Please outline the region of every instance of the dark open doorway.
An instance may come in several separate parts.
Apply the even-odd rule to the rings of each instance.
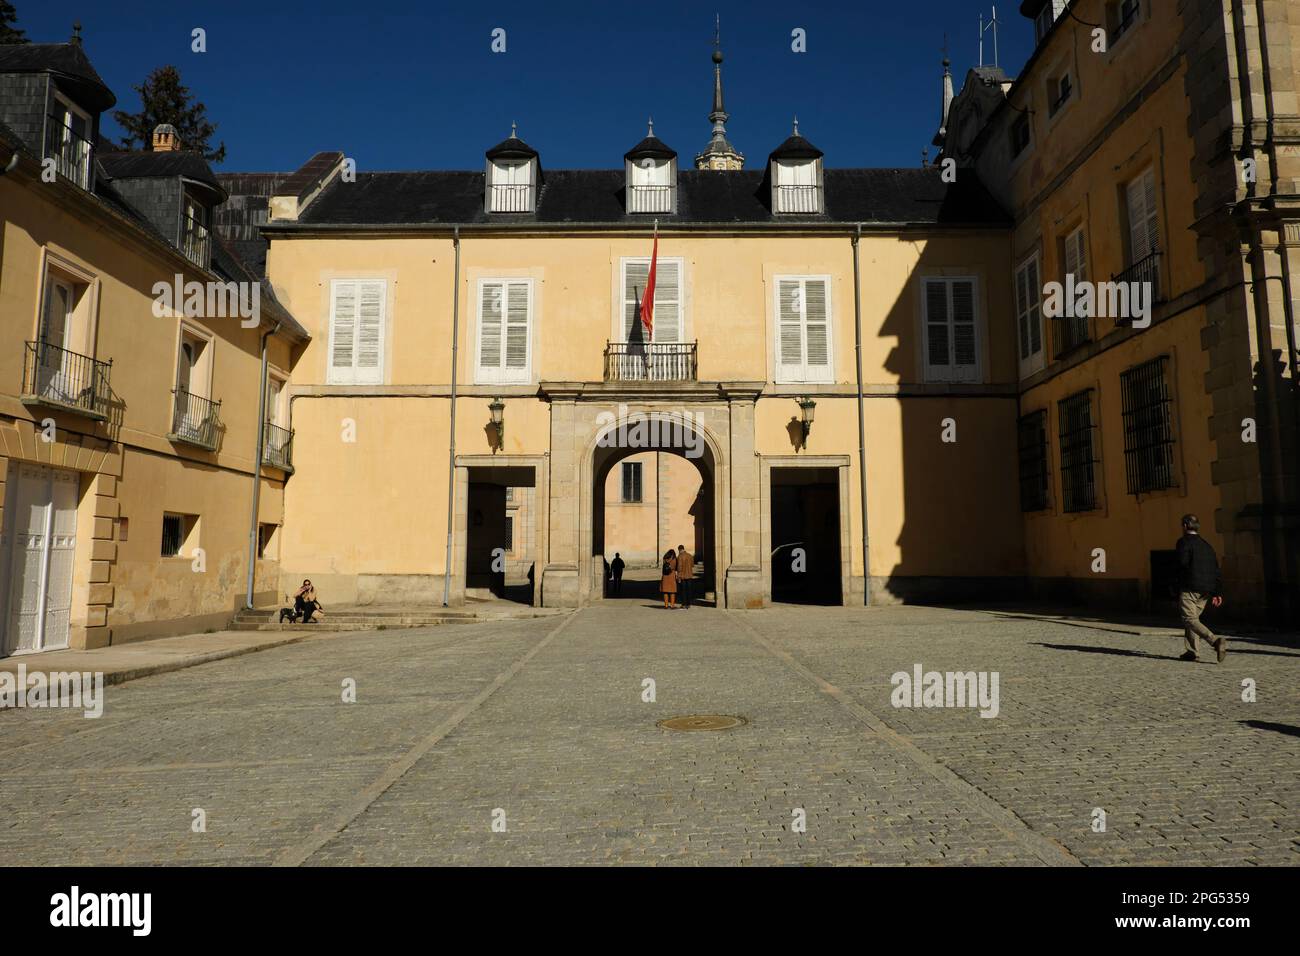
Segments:
[[[835,468],[773,468],[771,472],[771,595],[774,602],[828,605],[840,605],[842,601],[841,580],[841,540],[838,475]]]
[[[520,467],[469,467],[468,472],[466,539],[466,598],[470,601],[497,598],[528,604],[534,603],[537,551],[537,502],[534,468]]]

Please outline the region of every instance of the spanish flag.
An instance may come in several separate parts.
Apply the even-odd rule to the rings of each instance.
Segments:
[[[640,318],[646,332],[648,342],[652,336],[653,324],[654,296],[656,280],[657,252],[657,220],[655,220],[651,263],[649,268],[647,284],[640,306]]]

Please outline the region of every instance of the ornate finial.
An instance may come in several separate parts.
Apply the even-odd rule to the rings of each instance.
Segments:
[[[799,129],[799,122],[796,115],[793,120],[793,136],[800,136]]]
[[[946,31],[944,34],[943,53],[944,54],[942,64],[947,73],[950,66],[950,61],[948,53],[948,39]]]
[[[922,168],[928,168],[929,164],[928,155],[928,147],[923,147],[922,152]]]
[[[512,120],[510,139],[517,139],[517,124]]]
[[[716,64],[720,64],[723,60],[723,56],[721,52],[720,41],[720,15],[715,14],[715,38],[714,43],[715,49],[712,56],[713,60]]]
[[[73,27],[73,33],[70,42],[76,45],[81,45],[81,25],[80,21],[75,21]]]
[[[654,137],[653,118],[649,117],[648,122],[648,130],[647,137]]]

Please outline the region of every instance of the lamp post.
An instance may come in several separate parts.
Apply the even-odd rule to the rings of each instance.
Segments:
[[[503,448],[504,442],[504,403],[500,397],[496,397],[489,405],[489,409],[491,414],[491,420],[496,432],[497,438],[497,449]]]
[[[797,399],[801,412],[801,423],[803,439],[803,446],[806,447],[808,438],[815,416],[816,402],[810,397],[805,396]]]

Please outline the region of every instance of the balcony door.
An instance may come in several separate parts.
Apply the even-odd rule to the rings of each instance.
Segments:
[[[46,279],[45,304],[37,356],[37,394],[42,397],[66,403],[76,403],[76,392],[69,352],[74,335],[76,291],[72,283],[57,275],[51,275]]]
[[[0,641],[0,656],[68,647],[69,639],[79,473],[11,461],[7,483],[3,533],[0,537],[0,579],[4,588],[0,618],[4,628]]]

